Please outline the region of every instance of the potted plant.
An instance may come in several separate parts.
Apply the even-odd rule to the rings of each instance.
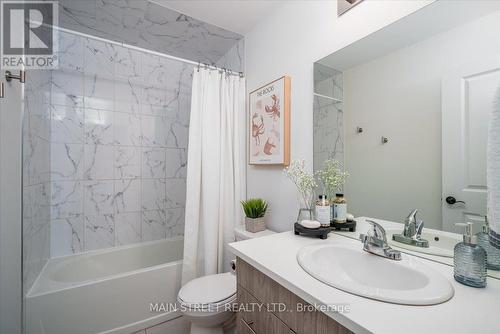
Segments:
[[[246,216],[245,221],[245,229],[248,231],[253,233],[265,230],[266,226],[264,218],[268,205],[263,199],[256,198],[254,199],[250,199],[246,201],[241,201],[242,206]]]

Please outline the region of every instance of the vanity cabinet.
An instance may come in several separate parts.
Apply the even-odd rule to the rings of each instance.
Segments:
[[[352,332],[312,306],[243,260],[238,257],[237,262],[237,293],[239,309],[237,311],[237,326],[239,334],[347,334]]]

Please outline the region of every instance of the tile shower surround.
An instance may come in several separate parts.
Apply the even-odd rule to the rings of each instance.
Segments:
[[[46,106],[50,111],[50,213],[51,257],[133,243],[160,239],[183,234],[184,220],[187,147],[192,75],[192,65],[104,42],[67,33],[60,33],[60,69],[52,71],[50,103]]]
[[[59,0],[59,24],[64,28],[82,33],[141,47],[150,50],[196,61],[212,64],[216,64],[229,53],[231,48],[241,40],[242,36],[235,33],[193,18],[148,0]],[[243,71],[243,64],[241,57],[237,67],[231,59],[232,64],[231,69],[237,71]]]

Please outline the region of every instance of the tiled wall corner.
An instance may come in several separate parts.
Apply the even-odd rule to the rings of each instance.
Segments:
[[[51,257],[60,256],[85,251],[165,238],[183,234],[187,154],[192,71],[191,65],[101,41],[60,32],[60,69],[52,71],[50,109],[50,143]]]

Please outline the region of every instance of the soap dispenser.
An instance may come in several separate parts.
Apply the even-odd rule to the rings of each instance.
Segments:
[[[489,239],[489,226],[488,221],[486,216],[485,219],[485,223],[482,228],[482,232],[478,232],[476,235],[477,240],[477,244],[485,250],[487,254],[487,268],[494,270],[500,270],[500,250],[490,244]]]
[[[463,236],[463,241],[454,246],[454,279],[460,283],[473,287],[482,288],[486,287],[486,282],[487,272],[486,268],[487,262],[487,255],[485,250],[480,246],[473,243],[472,227],[472,223],[469,222],[465,224],[463,223],[454,224],[457,226],[465,226],[465,232]]]

